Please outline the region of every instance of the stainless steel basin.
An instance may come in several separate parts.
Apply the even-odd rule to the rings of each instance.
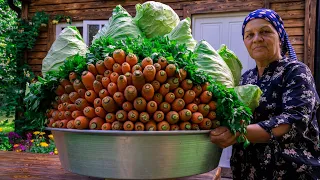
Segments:
[[[169,131],[165,132],[161,131],[113,131],[91,130],[78,130],[51,128],[46,129],[52,131],[59,154],[60,161],[64,169],[74,173],[95,177],[114,179],[159,179],[174,178],[194,175],[204,173],[212,170],[217,167],[221,155],[222,149],[210,142],[209,135],[209,130],[193,131]]]

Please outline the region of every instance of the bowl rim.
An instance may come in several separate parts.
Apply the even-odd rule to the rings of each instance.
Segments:
[[[145,136],[152,135],[160,135],[158,136],[165,135],[187,135],[204,134],[208,134],[209,136],[209,132],[212,130],[188,130],[168,131],[134,131],[114,130],[91,130],[87,129],[83,130],[75,129],[55,128],[52,128],[46,127],[45,130],[52,131],[62,132],[73,133],[93,134],[98,134],[117,135],[147,135]]]

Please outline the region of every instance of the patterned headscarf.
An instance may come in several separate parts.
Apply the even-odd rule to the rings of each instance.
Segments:
[[[244,30],[246,25],[250,20],[257,19],[263,19],[269,22],[275,28],[278,33],[282,46],[282,50],[281,55],[284,56],[288,51],[289,56],[291,60],[297,60],[296,54],[290,42],[287,34],[284,28],[284,25],[282,20],[280,16],[274,11],[270,9],[258,9],[248,14],[243,23],[242,30],[242,35],[244,39]]]

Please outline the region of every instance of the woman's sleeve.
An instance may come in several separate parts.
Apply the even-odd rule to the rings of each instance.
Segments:
[[[290,124],[297,123],[303,127],[307,127],[306,126],[312,118],[312,116],[315,111],[316,106],[318,106],[319,100],[318,94],[317,94],[312,74],[307,66],[301,63],[298,63],[291,67],[284,77],[282,86],[283,90],[282,97],[282,112],[280,115],[272,117],[268,120],[262,121],[258,123],[261,127],[271,134],[271,130],[281,124]]]

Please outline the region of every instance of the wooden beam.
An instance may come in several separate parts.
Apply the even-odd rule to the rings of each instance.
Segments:
[[[305,5],[305,17],[304,42],[304,58],[303,62],[309,67],[312,72],[313,74],[314,72],[314,60],[315,46],[315,42],[316,22],[316,12],[317,2],[314,0],[306,0]]]
[[[269,0],[265,0],[264,3],[264,8],[270,9],[270,1]]]

